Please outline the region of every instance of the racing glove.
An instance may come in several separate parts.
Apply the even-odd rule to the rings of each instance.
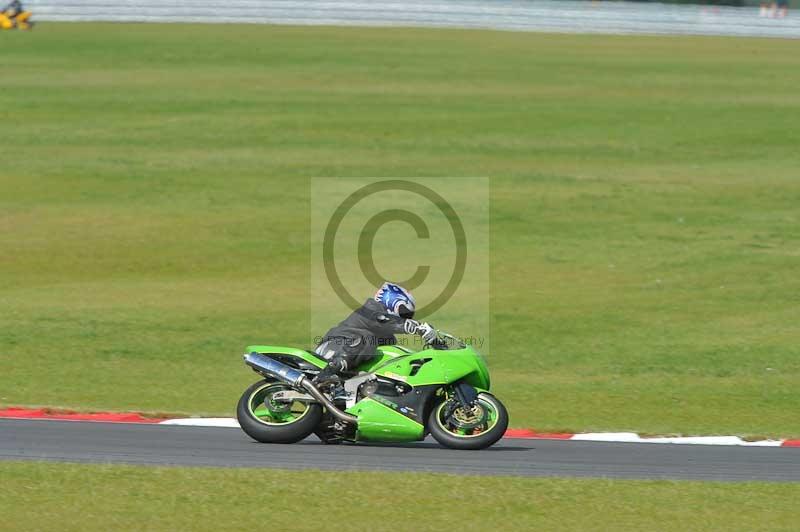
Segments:
[[[405,333],[410,334],[416,334],[422,337],[423,341],[427,344],[431,344],[437,337],[437,330],[429,324],[425,322],[419,322],[408,318],[404,324]]]

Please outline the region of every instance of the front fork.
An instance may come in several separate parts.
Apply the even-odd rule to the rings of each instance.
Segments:
[[[456,399],[460,405],[465,408],[471,408],[477,399],[478,395],[478,391],[472,386],[464,382],[459,382],[454,388],[454,394]]]
[[[447,404],[444,412],[445,419],[449,419],[457,408],[461,408],[465,411],[471,410],[474,406],[478,396],[479,391],[472,386],[464,382],[459,382],[453,386],[445,389]]]

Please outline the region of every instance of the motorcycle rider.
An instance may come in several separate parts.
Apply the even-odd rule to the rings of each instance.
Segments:
[[[11,29],[16,28],[25,30],[31,27],[29,20],[31,13],[25,10],[20,0],[12,0],[11,2],[0,10],[0,29]]]
[[[326,333],[315,350],[316,354],[328,361],[328,365],[318,374],[314,381],[318,384],[337,382],[343,374],[374,358],[377,354],[377,347],[383,345],[393,345],[397,342],[395,334],[402,333],[420,335],[425,343],[432,343],[437,337],[436,331],[430,324],[414,320],[415,300],[409,291],[396,284],[385,282],[377,291],[374,297],[368,300],[345,319]]]

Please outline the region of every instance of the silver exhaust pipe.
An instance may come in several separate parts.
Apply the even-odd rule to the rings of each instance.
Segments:
[[[294,387],[298,387],[305,376],[302,372],[277,361],[263,354],[253,352],[253,353],[243,355],[245,363],[262,373],[273,377]]]
[[[347,413],[337,408],[331,400],[324,394],[301,372],[260,353],[250,353],[244,355],[244,360],[246,364],[252,367],[261,373],[275,378],[296,388],[301,388],[305,390],[321,404],[324,406],[329,413],[341,421],[350,424],[357,424],[357,417]]]
[[[358,418],[341,410],[334,405],[332,401],[315,386],[312,382],[307,379],[303,379],[300,384],[307,392],[324,406],[329,413],[344,423],[357,424]]]

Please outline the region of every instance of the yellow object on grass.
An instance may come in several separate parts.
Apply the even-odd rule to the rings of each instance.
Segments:
[[[30,29],[31,25],[28,21],[32,13],[28,11],[23,11],[13,15],[8,12],[0,13],[0,29],[7,30],[13,29],[15,28],[23,30]]]

